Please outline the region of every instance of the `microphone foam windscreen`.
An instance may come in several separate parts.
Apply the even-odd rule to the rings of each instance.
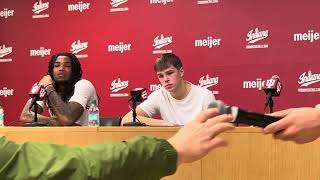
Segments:
[[[218,109],[220,114],[228,114],[228,108],[222,101],[218,100],[217,101],[211,102],[208,107],[209,108],[216,108]]]

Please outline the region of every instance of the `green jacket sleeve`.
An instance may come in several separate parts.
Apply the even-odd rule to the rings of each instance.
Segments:
[[[176,170],[177,158],[177,153],[173,147],[165,140],[149,137],[141,136],[128,141],[118,142],[111,142],[79,147],[69,147],[65,145],[56,145],[43,143],[27,142],[20,145],[8,140],[4,137],[0,137],[0,179],[16,179],[20,180],[45,179],[56,179],[63,180],[72,179],[76,180],[87,179],[102,179],[147,180],[160,179],[161,177],[173,174]]]

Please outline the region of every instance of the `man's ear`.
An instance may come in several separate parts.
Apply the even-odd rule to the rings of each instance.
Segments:
[[[181,67],[179,71],[180,72],[180,76],[183,77],[184,75],[184,69]]]

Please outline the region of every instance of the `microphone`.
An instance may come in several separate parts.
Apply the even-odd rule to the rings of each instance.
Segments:
[[[147,99],[147,92],[146,88],[137,88],[133,89],[130,93],[131,93],[131,99],[130,97],[129,101],[134,101],[135,99],[135,102],[142,102]]]
[[[263,89],[266,95],[266,101],[264,111],[269,104],[270,111],[272,114],[273,110],[273,106],[274,106],[272,97],[275,96],[280,96],[280,94],[282,89],[282,85],[280,81],[280,77],[277,75],[273,75],[270,79],[265,82],[263,86]]]
[[[30,91],[29,90],[29,95],[32,99],[30,104],[29,111],[31,111],[32,107],[34,107],[33,112],[34,110],[34,118],[33,122],[25,122],[24,121],[23,126],[27,127],[42,126],[47,126],[48,124],[49,123],[42,122],[38,122],[38,115],[37,117],[38,111],[38,106],[36,102],[36,101],[41,100],[43,100],[46,96],[46,92],[44,88],[36,83],[32,86],[32,87]]]
[[[146,88],[136,88],[131,91],[131,98],[127,101],[132,101],[132,117],[133,121],[131,122],[124,123],[123,126],[146,126],[146,124],[142,122],[141,122],[137,119],[137,115],[136,112],[137,102],[142,102],[147,99],[147,92]]]
[[[282,89],[282,85],[280,81],[280,77],[277,75],[273,75],[271,78],[264,83],[263,88],[264,91],[267,96],[269,95],[270,96],[280,96]]]
[[[46,92],[44,88],[41,86],[37,84],[39,83],[35,83],[32,87],[30,91],[29,90],[29,95],[32,99],[31,104],[32,106],[36,101],[40,100],[43,100],[46,96]]]
[[[282,118],[279,118],[271,116],[253,112],[250,112],[239,108],[235,106],[228,106],[223,103],[224,102],[217,100],[219,101],[215,101],[209,104],[208,108],[216,108],[218,109],[220,114],[230,114],[233,116],[233,120],[232,122],[238,124],[236,123],[241,123],[245,124],[250,125],[261,127],[265,127],[272,123],[273,123],[281,119]]]

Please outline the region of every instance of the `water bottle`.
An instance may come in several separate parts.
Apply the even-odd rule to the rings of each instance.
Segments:
[[[88,126],[99,126],[99,110],[98,105],[96,100],[94,100],[90,106],[88,113]]]
[[[4,125],[4,111],[2,106],[0,104],[0,127],[3,127]]]

